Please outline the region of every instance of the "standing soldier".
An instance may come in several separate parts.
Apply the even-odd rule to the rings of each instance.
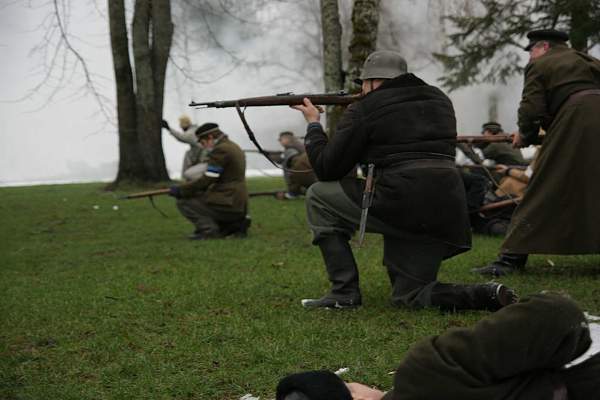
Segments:
[[[340,308],[361,306],[358,271],[349,240],[368,210],[367,231],[384,234],[384,261],[392,286],[392,303],[416,308],[432,306],[446,310],[467,309],[485,309],[496,310],[514,301],[514,291],[496,283],[469,285],[446,284],[436,281],[442,260],[470,249],[471,239],[463,182],[454,164],[456,137],[456,122],[451,101],[445,94],[407,71],[406,61],[397,52],[377,51],[367,56],[361,76],[363,98],[349,106],[338,124],[335,135],[329,140],[320,123],[319,110],[307,99],[295,109],[302,111],[308,123],[305,144],[311,164],[319,180],[308,189],[306,202],[308,221],[314,235],[313,243],[320,247],[332,287],[330,293],[319,299],[306,299],[301,303],[306,307]],[[346,177],[358,163],[369,166],[368,170],[374,171],[375,188],[370,210],[360,209],[364,180]]]
[[[195,133],[198,126],[194,124],[192,124],[190,118],[186,115],[182,115],[179,119],[179,124],[182,131],[181,132],[171,128],[166,120],[162,120],[162,127],[168,131],[175,139],[190,146],[190,148],[185,152],[181,173],[184,180],[189,181],[194,180],[202,176],[205,169],[204,165],[200,167],[192,168],[201,163],[203,150],[197,140]]]
[[[284,150],[282,157],[281,163],[284,169],[284,177],[287,187],[287,191],[283,196],[287,199],[294,199],[301,195],[305,194],[307,189],[316,181],[316,179],[306,153],[304,145],[296,138],[292,132],[284,131],[279,134],[279,141]]]
[[[208,151],[208,157],[207,168],[202,177],[194,181],[177,186],[171,186],[169,194],[177,198],[177,206],[180,212],[195,226],[195,230],[189,239],[200,240],[218,238],[231,235],[245,237],[251,220],[246,216],[247,210],[248,196],[245,178],[245,155],[238,145],[229,139],[227,135],[220,131],[218,125],[214,123],[205,123],[196,130],[195,134],[202,147]]]
[[[600,195],[600,163],[596,162],[600,146],[600,60],[570,48],[565,44],[569,37],[566,33],[554,30],[539,30],[528,33],[530,43],[526,48],[530,53],[530,61],[525,70],[525,82],[518,115],[519,132],[513,135],[513,146],[521,147],[539,143],[539,132],[541,127],[547,132],[536,159],[536,166],[523,199],[515,213],[498,259],[485,267],[474,269],[479,273],[500,276],[524,268],[529,254],[600,254],[600,208],[596,206]]]

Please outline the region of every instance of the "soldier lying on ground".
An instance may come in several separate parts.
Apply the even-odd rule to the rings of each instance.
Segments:
[[[177,198],[177,206],[182,215],[188,219],[195,227],[195,231],[189,238],[195,240],[213,239],[231,235],[239,237],[245,237],[250,223],[247,213],[248,196],[245,178],[245,155],[238,145],[229,139],[227,135],[220,131],[218,125],[214,123],[205,123],[198,128],[195,133],[202,147],[208,151],[208,162],[207,168],[202,177],[194,181],[170,188],[170,195]]]
[[[277,389],[277,400],[432,400],[449,399],[472,400],[586,400],[597,399],[600,392],[600,352],[576,366],[564,367],[586,352],[591,344],[589,327],[584,315],[574,302],[558,294],[541,294],[532,296],[486,317],[470,328],[453,328],[440,335],[426,339],[411,347],[396,371],[394,378],[394,388],[386,393],[358,383],[346,384],[332,372],[318,371],[291,375],[281,380]]]

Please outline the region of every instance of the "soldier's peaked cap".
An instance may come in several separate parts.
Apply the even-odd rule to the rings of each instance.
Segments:
[[[210,123],[205,123],[197,128],[195,132],[196,137],[199,139],[209,134],[219,132],[219,128],[218,124],[209,122]]]
[[[354,81],[360,85],[363,79],[392,79],[407,73],[407,63],[400,53],[392,51],[375,51],[368,56],[364,62],[360,78]]]
[[[528,45],[525,48],[526,51],[530,51],[535,44],[540,41],[565,42],[569,40],[569,36],[566,32],[560,31],[553,29],[545,29],[541,30],[537,30],[531,31],[527,34],[527,37],[530,41]]]
[[[482,125],[482,132],[486,130],[489,130],[494,133],[502,132],[502,127],[500,123],[492,121],[488,122],[487,122]]]

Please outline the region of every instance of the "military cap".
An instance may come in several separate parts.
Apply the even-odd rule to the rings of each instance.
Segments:
[[[528,45],[525,48],[526,51],[530,51],[531,49],[537,42],[542,41],[561,42],[565,42],[569,40],[569,36],[566,32],[560,31],[553,29],[544,29],[531,31],[527,34],[527,37],[530,41]]]
[[[214,133],[220,132],[218,124],[208,122],[210,123],[205,123],[197,128],[195,132],[196,137],[199,139],[204,137],[209,134]]]
[[[368,56],[364,62],[362,72],[359,78],[355,80],[356,83],[361,84],[363,79],[392,79],[407,73],[407,64],[405,59],[398,52],[390,51],[375,51]]]
[[[279,133],[279,138],[280,138],[284,136],[288,136],[293,137],[294,135],[294,133],[290,131],[284,131]]]
[[[502,126],[499,123],[492,121],[488,122],[487,122],[482,125],[482,132],[488,130],[494,134],[498,133],[503,132]]]

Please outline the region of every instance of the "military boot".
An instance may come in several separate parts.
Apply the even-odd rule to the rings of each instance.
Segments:
[[[231,222],[223,222],[219,223],[219,227],[220,231],[223,236],[230,236],[238,238],[243,238],[247,237],[247,232],[251,225],[251,220],[250,216],[246,216],[239,220]]]
[[[507,275],[524,269],[528,258],[528,254],[500,253],[498,259],[483,267],[473,269],[470,271],[483,275],[487,275],[497,277]]]
[[[517,302],[518,298],[515,291],[500,283],[490,282],[491,283],[466,285],[460,284],[452,284],[438,283],[432,291],[431,296],[431,305],[446,311],[469,310],[481,310],[496,311],[506,306]]]
[[[322,298],[316,299],[303,299],[301,302],[304,307],[309,308],[352,308],[360,306],[362,304],[359,284],[358,269],[348,241],[342,236],[337,235],[325,237],[318,242],[325,264],[329,280],[332,286],[330,292]]]

